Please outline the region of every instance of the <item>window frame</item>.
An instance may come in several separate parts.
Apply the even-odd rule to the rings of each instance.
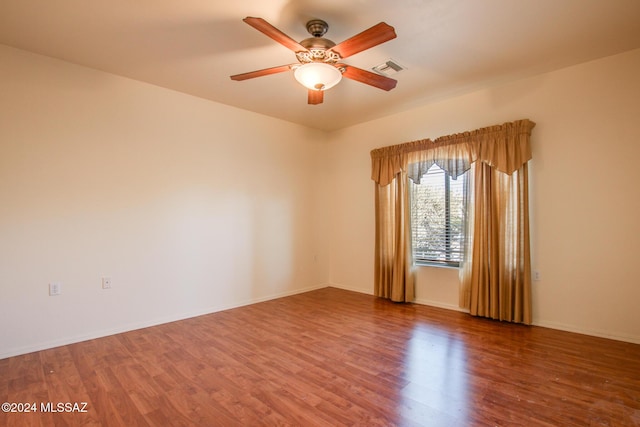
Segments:
[[[444,182],[444,209],[445,231],[444,236],[445,248],[440,252],[444,254],[444,259],[437,259],[420,258],[416,256],[416,250],[413,239],[414,233],[413,228],[411,234],[412,239],[411,246],[413,261],[413,265],[447,268],[460,268],[461,260],[451,260],[451,256],[453,252],[451,248],[451,225],[452,221],[451,216],[451,180],[453,179],[449,173],[436,164],[429,167],[429,171],[434,167],[438,167],[443,174]],[[413,227],[413,211],[415,203],[412,186],[422,184],[416,184],[409,178],[410,205],[411,225]],[[457,179],[463,179],[462,184],[463,190],[468,178],[465,172],[457,177]],[[464,235],[462,235],[460,243],[461,247],[460,252],[460,259],[464,256],[462,252],[464,248]],[[466,210],[466,202],[464,194],[462,195],[463,210]]]

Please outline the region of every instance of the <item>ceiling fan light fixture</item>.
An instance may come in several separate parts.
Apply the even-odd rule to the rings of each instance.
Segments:
[[[301,84],[311,90],[326,90],[334,86],[340,82],[342,78],[342,72],[337,68],[329,64],[318,62],[313,62],[311,63],[303,64],[295,69],[294,74],[295,79]]]

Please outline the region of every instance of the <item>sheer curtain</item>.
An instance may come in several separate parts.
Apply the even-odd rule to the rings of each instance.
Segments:
[[[376,199],[376,232],[374,289],[376,295],[396,301],[411,301],[414,297],[412,268],[407,178],[419,183],[420,177],[435,163],[454,177],[472,169],[469,184],[465,247],[465,257],[461,267],[460,304],[475,315],[516,322],[531,323],[531,278],[529,238],[527,161],[531,159],[530,134],[535,124],[527,119],[438,138],[434,140],[426,139],[378,149],[372,151],[372,178],[375,182]]]

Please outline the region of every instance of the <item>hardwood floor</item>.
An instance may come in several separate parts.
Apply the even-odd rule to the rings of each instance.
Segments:
[[[0,360],[0,402],[35,403],[36,413],[0,413],[0,426],[237,426],[270,425],[331,426],[640,426],[640,345],[625,343],[546,329],[480,319],[461,313],[418,305],[399,305],[375,297],[332,288],[325,289],[154,327]],[[86,412],[63,412],[81,408],[86,401]],[[63,409],[58,412],[45,412],[41,409]]]

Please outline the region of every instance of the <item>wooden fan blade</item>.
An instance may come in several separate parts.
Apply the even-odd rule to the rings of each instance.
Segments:
[[[355,67],[342,64],[338,66],[346,68],[342,75],[347,78],[379,88],[388,91],[396,87],[397,81],[394,79],[371,72]]]
[[[291,69],[291,65],[285,65],[281,66],[275,67],[244,73],[230,76],[231,80],[240,81],[249,79],[278,73],[288,71]]]
[[[255,17],[245,17],[243,21],[287,48],[295,52],[302,52],[307,50],[307,49],[284,33],[263,19]]]
[[[331,48],[332,51],[339,54],[341,58],[346,58],[357,53],[388,41],[397,37],[394,28],[383,22],[380,23],[344,41]]]
[[[308,92],[308,104],[313,105],[321,104],[323,101],[323,97],[324,91],[320,90],[315,90],[309,89]]]

